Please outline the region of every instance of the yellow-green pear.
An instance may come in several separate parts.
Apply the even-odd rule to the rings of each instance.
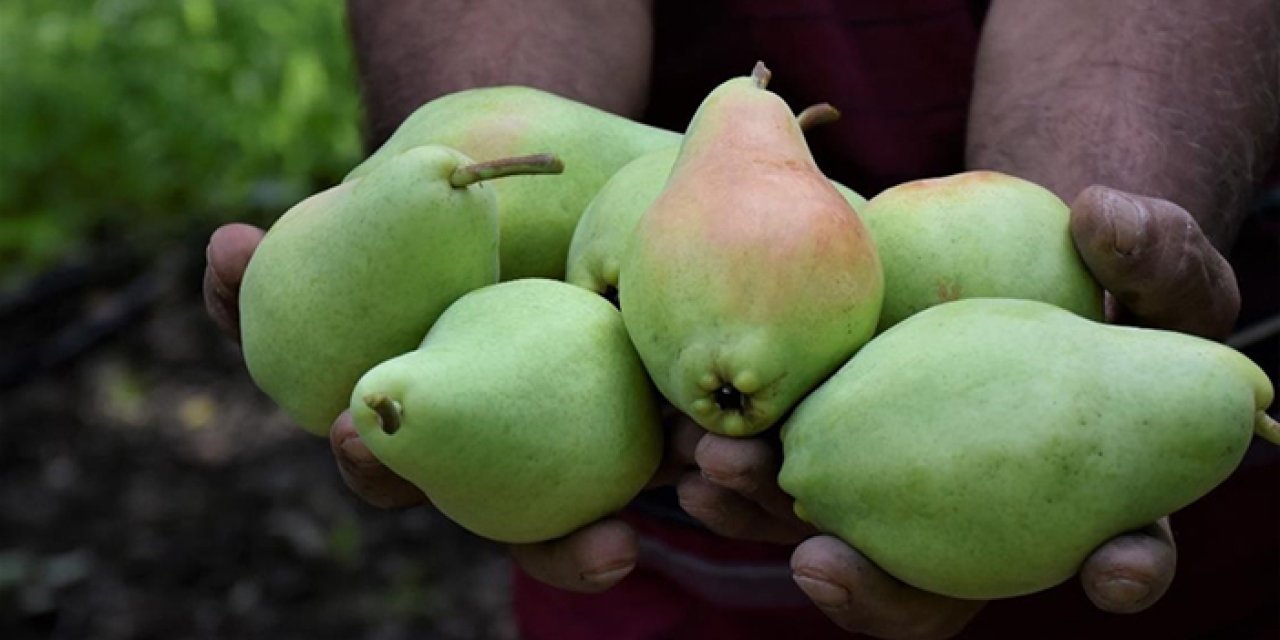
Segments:
[[[564,281],[596,292],[617,305],[617,288],[621,257],[631,233],[642,214],[655,201],[662,190],[679,150],[678,144],[650,152],[628,163],[610,178],[586,207],[576,227],[568,252]]]
[[[921,310],[939,303],[963,298],[986,297],[1029,299],[1051,303],[1090,319],[1103,319],[1103,293],[1076,250],[1069,229],[1069,207],[1044,187],[1017,177],[993,171],[972,171],[944,177],[906,182],[879,193],[860,212],[876,243],[884,271],[885,291],[878,331],[882,331]]]
[[[711,92],[694,115],[668,180],[657,200],[641,217],[627,245],[620,269],[619,296],[626,327],[654,382],[670,402],[712,432],[742,437],[765,430],[871,337],[880,310],[882,277],[875,247],[853,208],[816,166],[795,117],[782,99],[766,89],[768,71],[761,63],[750,77],[730,79]]]
[[[364,175],[407,148],[427,144],[441,144],[453,147],[479,161],[538,153],[555,153],[567,167],[561,177],[554,181],[514,178],[495,183],[501,227],[501,280],[538,276],[562,280],[568,248],[578,220],[585,206],[612,174],[628,162],[644,153],[679,143],[679,134],[642,124],[554,94],[522,86],[479,88],[450,94],[424,104],[407,119],[379,150],[351,172],[348,179]]]
[[[914,315],[873,339],[833,376],[798,405],[782,429],[784,457],[779,483],[794,499],[797,514],[849,543],[886,571],[914,587],[957,598],[982,599],[1011,597],[1046,589],[1072,577],[1094,549],[1115,536],[1149,524],[1200,498],[1230,475],[1241,460],[1254,431],[1273,441],[1280,440],[1278,425],[1264,411],[1274,399],[1271,383],[1257,365],[1227,346],[1185,334],[1096,323],[1044,302],[1012,299],[969,299],[941,304]]]
[[[307,431],[324,436],[337,415],[346,408],[353,385],[370,367],[415,348],[440,313],[462,294],[498,280],[498,219],[493,190],[482,181],[504,175],[557,172],[561,163],[552,156],[520,157],[478,164],[454,149],[425,145],[396,154],[373,171],[307,198],[280,217],[269,230],[247,266],[239,296],[244,359],[254,382]]]
[[[617,304],[617,289],[621,258],[627,242],[639,219],[662,191],[679,151],[679,144],[642,155],[623,167],[609,179],[587,206],[578,223],[569,249],[564,281],[598,292]],[[806,132],[813,126],[834,121],[838,116],[838,111],[823,102],[805,109],[797,117],[798,125]],[[851,189],[833,181],[835,187],[855,211],[865,206],[867,201]]]
[[[560,537],[622,508],[641,490],[656,469],[662,450],[662,434],[655,394],[630,343],[618,310],[598,295],[560,281],[523,279],[486,287],[463,296],[441,316],[418,350],[378,365],[361,378],[350,399],[354,424],[374,455],[396,473],[418,486],[444,514],[477,535],[508,543],[536,542]]]

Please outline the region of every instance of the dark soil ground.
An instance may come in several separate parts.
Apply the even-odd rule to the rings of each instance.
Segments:
[[[516,634],[507,609],[509,568],[499,547],[477,540],[429,509],[383,512],[366,506],[343,486],[324,441],[295,429],[249,381],[236,347],[219,335],[204,313],[198,289],[202,255],[198,248],[170,259],[109,275],[70,267],[44,284],[53,294],[0,301],[0,350],[10,377],[0,392],[0,638],[104,639],[288,638],[511,638]]]

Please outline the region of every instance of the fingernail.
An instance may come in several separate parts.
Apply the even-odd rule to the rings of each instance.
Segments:
[[[581,573],[582,581],[600,584],[610,584],[619,581],[633,570],[635,566],[635,562],[629,562],[622,565],[602,569],[595,571]]]
[[[1133,199],[1126,196],[1117,195],[1114,199],[1110,219],[1113,231],[1113,251],[1123,255],[1130,255],[1142,242],[1146,209]]]
[[[1131,606],[1142,602],[1150,593],[1150,585],[1127,578],[1114,578],[1106,580],[1101,580],[1095,583],[1095,594],[1112,605],[1123,606]]]
[[[795,573],[792,578],[800,588],[818,605],[828,608],[841,608],[849,605],[850,593],[845,587],[821,578]]]

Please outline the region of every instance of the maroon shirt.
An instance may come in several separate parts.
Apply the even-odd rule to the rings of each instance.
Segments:
[[[650,105],[645,119],[656,125],[683,132],[698,105],[713,88],[731,77],[748,75],[758,59],[773,71],[770,87],[797,111],[814,103],[829,102],[843,113],[841,120],[812,132],[807,138],[821,167],[831,177],[869,198],[889,186],[912,179],[944,175],[962,170],[965,126],[980,25],[986,3],[969,0],[905,0],[881,1],[793,0],[784,3],[761,0],[703,0],[679,3],[655,1],[655,47]]]
[[[682,132],[703,98],[725,79],[748,74],[758,59],[773,71],[770,87],[797,111],[816,102],[831,102],[844,117],[807,135],[820,167],[830,176],[868,197],[906,180],[952,174],[963,170],[964,136],[976,48],[987,2],[968,0],[703,0],[684,2],[656,0],[654,66],[647,122]],[[1077,579],[1038,594],[990,603],[961,636],[967,638],[1277,638],[1280,592],[1280,494],[1278,449],[1256,440],[1239,469],[1225,484],[1172,518],[1179,554],[1177,576],[1167,596],[1145,613],[1123,616],[1102,613],[1087,600]],[[726,540],[681,522],[669,492],[666,502],[649,498],[626,515],[642,536],[641,564],[632,575],[606,594],[586,595],[564,593],[518,575],[515,603],[523,635],[529,638],[777,638],[845,638],[792,586],[786,564],[789,548]]]

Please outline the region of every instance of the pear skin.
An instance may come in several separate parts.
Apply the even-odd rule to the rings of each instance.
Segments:
[[[860,211],[876,243],[884,271],[885,293],[878,330],[882,331],[929,306],[961,298],[994,297],[1038,300],[1056,305],[1093,320],[1103,319],[1103,293],[1075,248],[1069,229],[1069,207],[1051,192],[1031,182],[1010,175],[988,171],[972,171],[944,177],[911,181],[883,191]]]
[[[970,299],[934,305],[880,334],[796,408],[782,429],[784,460],[778,482],[796,501],[796,512],[823,530],[837,535],[895,577],[918,588],[956,598],[983,599],[1012,597],[1045,589],[1070,579],[1097,546],[1117,535],[1144,526],[1195,501],[1224,480],[1240,462],[1254,431],[1266,437],[1277,425],[1264,411],[1274,399],[1272,385],[1260,368],[1232,348],[1186,334],[1101,324],[1043,302],[1011,299]]]
[[[587,205],[576,227],[568,252],[564,281],[596,292],[617,305],[617,287],[621,258],[628,239],[640,217],[661,193],[679,150],[678,144],[640,156],[627,164],[611,177]]]
[[[454,521],[478,535],[508,543],[536,542],[560,537],[622,508],[641,490],[656,469],[662,450],[662,432],[655,394],[630,343],[618,310],[594,293],[554,280],[524,279],[483,288],[463,296],[441,316],[418,350],[381,364],[362,377],[351,396],[352,417],[363,441],[382,463],[423,490],[433,504]]]
[[[476,163],[456,150],[425,145],[388,158],[378,169],[310,197],[286,212],[268,231],[246,269],[240,293],[240,317],[244,359],[253,380],[301,426],[315,435],[326,435],[333,420],[346,408],[352,387],[364,372],[381,361],[414,349],[441,312],[462,294],[498,280],[498,216],[492,188],[479,181],[507,173],[558,171],[558,161],[551,157],[533,158],[531,166],[508,162]]]
[[[639,156],[620,169],[605,184],[587,206],[580,218],[570,245],[565,273],[565,281],[597,292],[617,304],[617,290],[621,259],[628,240],[640,217],[654,202],[664,187],[679,150],[678,144]],[[835,121],[838,111],[824,103],[807,108],[796,117],[799,125],[806,133],[811,127]],[[856,212],[867,204],[866,199],[847,187],[833,181],[833,185]]]
[[[870,337],[879,315],[884,286],[876,249],[854,210],[816,166],[793,113],[778,96],[766,90],[767,70],[760,64],[753,76],[732,79],[713,90],[695,113],[663,192],[637,223],[622,260],[618,290],[624,320],[646,368],[665,397],[709,431],[734,436],[747,436],[766,430],[798,400],[834,370]]]
[[[478,161],[540,153],[555,153],[567,166],[562,176],[553,181],[515,177],[495,183],[501,228],[501,280],[531,277],[563,279],[567,252],[576,224],[588,202],[608,179],[626,163],[647,152],[679,143],[679,134],[648,126],[548,92],[520,86],[479,88],[450,94],[425,104],[408,117],[383,146],[349,174],[348,180],[366,174],[405,149],[426,144],[442,144],[456,149]]]

